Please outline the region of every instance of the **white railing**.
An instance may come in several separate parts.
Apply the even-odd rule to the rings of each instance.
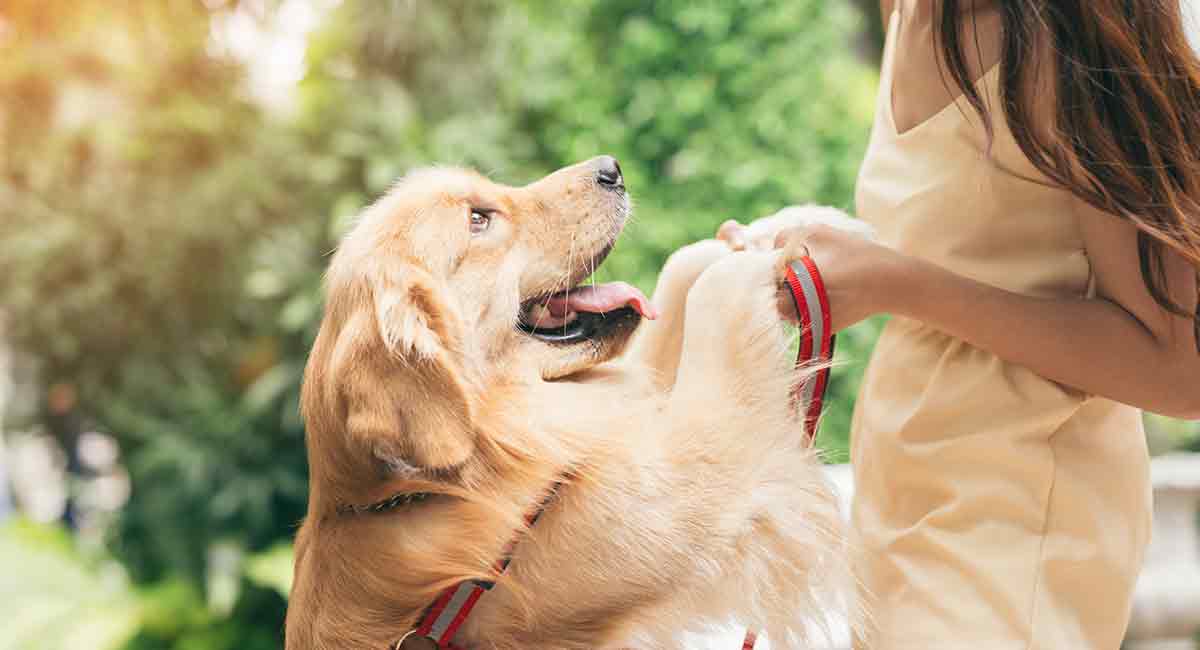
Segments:
[[[1126,646],[1130,650],[1196,650],[1196,634],[1200,629],[1200,533],[1197,522],[1200,509],[1200,454],[1177,454],[1155,458],[1152,463],[1155,505],[1153,535],[1142,574],[1138,583]]]

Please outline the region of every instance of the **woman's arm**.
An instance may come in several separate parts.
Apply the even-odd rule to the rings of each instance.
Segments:
[[[887,312],[915,319],[1065,385],[1176,418],[1200,419],[1200,356],[1194,338],[1192,320],[1168,313],[1156,304],[1142,284],[1134,227],[1090,208],[1080,216],[1085,246],[1098,285],[1096,298],[1034,298],[972,280],[938,266],[828,228],[817,228],[780,234],[779,245],[805,245],[821,270],[828,286],[835,329],[844,327],[874,313]],[[1167,255],[1167,282],[1174,301],[1193,313],[1196,307],[1196,272],[1180,256]]]

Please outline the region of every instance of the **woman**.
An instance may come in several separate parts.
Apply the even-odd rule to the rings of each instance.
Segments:
[[[1197,313],[1197,270],[1200,266],[1200,64],[1187,43],[1177,0],[1006,1],[902,0],[881,3],[888,28],[876,121],[856,190],[858,215],[876,225],[884,247],[824,228],[782,235],[779,244],[801,237],[826,279],[837,329],[877,313],[892,313],[865,378],[853,429],[852,458],[857,487],[853,524],[872,624],[857,648],[1118,649],[1149,534],[1151,506],[1147,455],[1139,408],[1181,418],[1200,418],[1200,331]],[[739,226],[726,226],[720,236],[733,243],[743,236]]]

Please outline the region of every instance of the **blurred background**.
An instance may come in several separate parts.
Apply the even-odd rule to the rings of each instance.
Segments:
[[[639,209],[600,278],[630,280],[649,292],[665,256],[732,217],[746,220],[808,200],[852,209],[852,189],[874,110],[881,33],[876,2],[848,0],[742,0],[735,2],[576,0],[569,2],[461,0],[3,0],[0,14],[0,649],[67,647],[200,650],[279,648],[291,568],[290,541],[306,505],[306,466],[297,400],[301,372],[321,311],[320,279],[329,253],[353,216],[407,169],[436,162],[473,166],[501,181],[522,184],[569,163],[604,152],[619,157]],[[839,337],[840,359],[820,439],[832,462],[844,461],[848,424],[860,373],[882,322],[874,319]],[[1148,433],[1154,453],[1200,448],[1197,424],[1148,417]]]

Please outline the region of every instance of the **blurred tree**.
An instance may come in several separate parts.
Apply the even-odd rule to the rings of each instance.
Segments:
[[[98,425],[119,435],[135,487],[116,545],[139,578],[159,577],[169,569],[199,577],[208,541],[235,534],[252,544],[278,538],[281,518],[296,519],[302,512],[305,492],[300,427],[294,415],[266,425],[249,389],[265,376],[286,346],[276,334],[272,305],[248,303],[242,296],[251,263],[246,247],[274,224],[292,220],[290,142],[284,133],[275,136],[258,110],[241,98],[239,65],[209,51],[210,12],[199,3],[142,1],[119,4],[91,0],[76,2],[16,2],[5,7],[0,73],[0,134],[7,152],[0,164],[0,297],[15,318],[10,332],[20,347],[37,355],[48,390],[43,421],[70,447],[80,428]],[[272,469],[283,459],[287,481]],[[290,350],[293,359],[303,356],[303,343]],[[270,160],[272,174],[260,173]]]

